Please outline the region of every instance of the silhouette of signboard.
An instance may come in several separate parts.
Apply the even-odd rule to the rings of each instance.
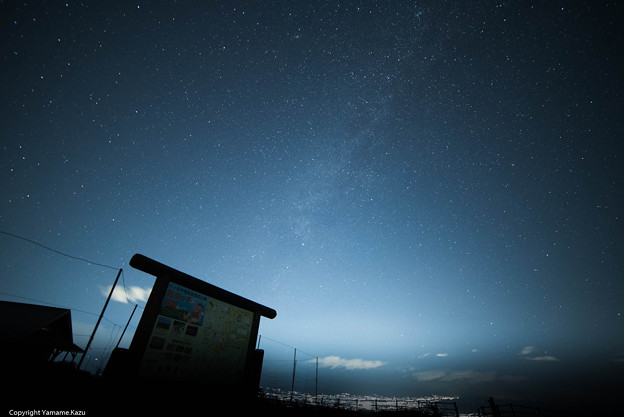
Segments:
[[[259,376],[254,374],[262,365],[257,363],[258,356],[254,355],[260,317],[274,318],[277,314],[274,310],[190,276],[139,254],[135,254],[129,264],[134,267],[157,277],[129,350],[138,362],[138,377],[188,381],[219,386],[242,387],[253,383]]]

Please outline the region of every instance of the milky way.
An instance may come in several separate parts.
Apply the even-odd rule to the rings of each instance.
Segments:
[[[321,358],[320,390],[403,395],[430,394],[496,396],[525,400],[583,394],[589,399],[622,387],[624,305],[622,200],[622,51],[617,2],[565,2],[556,4],[419,2],[161,2],[144,4],[4,2],[0,7],[2,19],[2,119],[0,235],[3,276],[0,289],[2,299],[58,305],[72,309],[75,342],[84,345],[118,268],[124,268],[123,284],[133,301],[112,303],[89,360],[93,369],[103,366],[136,302],[142,307],[154,279],[127,265],[137,252],[277,310],[277,318],[260,322],[267,384],[282,384],[294,347],[307,359]],[[112,267],[107,268],[66,257],[10,235],[20,236],[61,252]],[[123,342],[128,344],[138,317]]]

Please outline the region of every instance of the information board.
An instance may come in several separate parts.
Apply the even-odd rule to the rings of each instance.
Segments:
[[[243,378],[245,364],[253,323],[253,313],[184,287],[170,281],[161,304],[159,313],[144,354],[140,370],[142,376],[172,377],[176,379],[191,380],[204,383],[235,384]]]
[[[262,364],[263,352],[255,349],[260,317],[275,318],[275,310],[220,288],[139,254],[135,254],[130,261],[131,266],[155,276],[155,282],[128,351],[124,365],[119,365],[116,369],[127,367],[129,372],[142,378],[144,382],[155,379],[159,383],[175,384],[178,388],[188,390],[192,387],[200,385],[235,390],[241,388],[251,393],[257,391]]]

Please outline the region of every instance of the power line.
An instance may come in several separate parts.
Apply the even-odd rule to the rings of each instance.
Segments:
[[[72,259],[81,261],[89,264],[117,270],[118,268],[108,265],[88,260],[87,259],[68,254],[47,246],[28,238],[8,232],[0,230],[0,234],[2,234],[25,241],[38,246],[55,253]],[[131,302],[129,298],[126,286],[125,280],[125,276],[122,271],[122,284],[126,300],[129,304]],[[143,306],[139,306],[140,308],[144,308]]]
[[[1,295],[17,298],[44,304],[49,306],[68,309],[78,312],[95,316],[98,316],[98,313],[88,311],[57,304],[42,300],[26,297],[16,295],[4,292],[0,292]],[[107,321],[116,326],[122,326],[106,317],[102,318]]]
[[[122,280],[122,285],[127,303],[132,304],[134,301],[131,300],[128,295],[127,288],[125,280],[125,274],[123,270],[122,271],[122,276],[121,274]],[[144,307],[135,303],[139,308],[144,309]]]
[[[51,248],[36,241],[26,238],[25,237],[8,232],[0,230],[0,233],[15,238],[20,239],[43,248],[66,257],[84,262],[95,265],[108,268],[117,270],[118,268],[108,265],[95,262],[79,257],[67,254],[58,250]]]
[[[295,347],[287,344],[270,338],[263,335],[260,335],[260,338],[263,339],[269,340],[278,344],[282,345],[291,349],[295,349],[301,353],[303,353],[312,357],[318,357],[318,355],[312,354],[308,352],[302,351]],[[259,340],[258,343],[259,344],[261,340]]]
[[[108,265],[96,262],[80,257],[68,254],[50,247],[28,238],[12,233],[0,230],[0,233],[14,238],[22,240],[68,258],[81,261],[86,263],[111,269],[118,270],[118,268]],[[66,308],[65,306],[64,306],[30,298],[18,296],[11,294],[0,292],[2,294],[18,298],[45,303],[46,304]],[[127,302],[130,302],[125,281],[125,276],[122,269],[119,270],[122,280],[122,286],[124,290],[125,297]],[[282,345],[297,351],[295,347],[291,346],[279,341],[260,335],[260,337]],[[120,325],[105,317],[101,313],[100,317],[108,321],[113,324],[113,327],[110,338],[116,327],[121,327]],[[95,313],[77,309],[72,310],[88,314],[95,315]],[[318,359],[318,356],[301,350],[300,352]],[[109,342],[106,348],[110,347],[110,343]],[[260,344],[260,340],[258,340],[258,345]],[[142,308],[144,307],[136,305]]]

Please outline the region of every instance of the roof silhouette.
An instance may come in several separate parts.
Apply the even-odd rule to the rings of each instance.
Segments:
[[[0,344],[5,348],[36,348],[79,353],[84,351],[73,343],[73,338],[71,316],[71,311],[67,309],[40,305],[0,301]]]

